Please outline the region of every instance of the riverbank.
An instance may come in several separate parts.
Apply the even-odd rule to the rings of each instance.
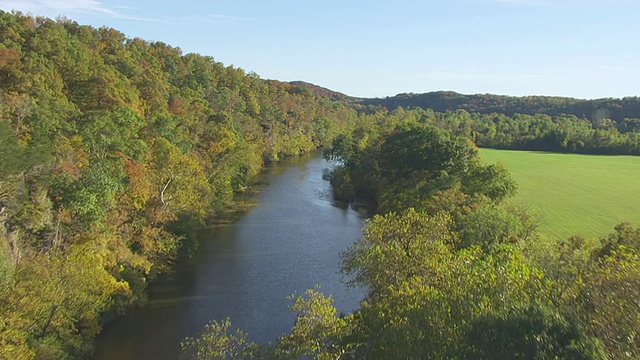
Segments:
[[[159,277],[149,288],[149,302],[146,307],[132,310],[127,316],[117,319],[107,326],[97,342],[95,359],[174,359],[180,356],[179,343],[184,337],[196,334],[209,320],[230,317],[234,327],[242,328],[254,342],[272,341],[290,328],[296,318],[288,309],[287,297],[296,292],[300,293],[318,284],[326,294],[333,294],[336,305],[340,311],[347,313],[356,309],[365,293],[360,289],[346,289],[340,273],[340,254],[361,236],[360,228],[364,215],[354,209],[335,203],[329,183],[322,177],[330,165],[315,154],[296,159],[290,159],[267,167],[257,180],[261,185],[240,198],[248,210],[242,215],[239,206],[230,213],[241,214],[234,222],[218,222],[201,233],[198,250],[191,259],[178,261],[173,269]]]

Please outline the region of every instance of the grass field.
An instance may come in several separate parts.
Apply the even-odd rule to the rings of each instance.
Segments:
[[[563,154],[540,152],[483,149],[479,152],[490,163],[501,162],[508,168],[518,185],[518,193],[512,201],[525,204],[538,211],[542,216],[540,231],[547,235],[566,237],[576,234],[589,237],[606,235],[612,232],[615,225],[624,220],[632,223],[634,227],[640,226],[640,157]]]

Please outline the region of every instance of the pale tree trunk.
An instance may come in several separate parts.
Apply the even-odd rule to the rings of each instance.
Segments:
[[[15,231],[8,234],[8,238],[11,252],[11,259],[16,267],[18,266],[22,256],[22,253],[20,243],[20,231]]]
[[[168,202],[170,201],[170,198],[165,199],[165,192],[169,186],[172,181],[172,178],[170,178],[165,184],[162,189],[160,195],[160,200],[164,207],[168,206]]]

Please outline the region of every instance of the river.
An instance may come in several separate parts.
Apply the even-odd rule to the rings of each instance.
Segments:
[[[264,183],[252,197],[258,204],[232,224],[209,228],[200,236],[198,252],[190,259],[178,262],[174,269],[164,274],[150,286],[148,306],[130,311],[127,315],[108,324],[96,342],[96,359],[180,359],[180,341],[201,331],[211,319],[221,320],[229,316],[233,326],[244,330],[252,341],[271,342],[290,329],[296,316],[287,309],[291,304],[287,297],[318,285],[323,293],[333,295],[337,309],[345,314],[357,309],[364,294],[362,289],[346,288],[340,271],[340,254],[360,238],[364,212],[336,204],[333,199],[330,186],[323,176],[331,166],[316,154],[268,166],[259,179]]]

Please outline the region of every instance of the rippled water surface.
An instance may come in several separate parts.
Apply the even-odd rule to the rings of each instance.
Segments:
[[[329,183],[322,178],[331,165],[315,155],[270,166],[265,172],[262,179],[265,184],[253,198],[258,204],[233,224],[211,228],[203,234],[197,254],[188,261],[180,262],[174,270],[161,277],[150,288],[150,301],[146,307],[132,311],[124,317],[109,324],[97,342],[96,359],[176,359],[180,357],[179,341],[200,331],[209,320],[230,318],[233,325],[247,332],[251,340],[260,342],[271,341],[291,329],[295,316],[287,309],[291,302],[286,298],[295,292],[301,293],[317,284],[325,294],[333,294],[338,311],[347,313],[356,309],[364,294],[361,289],[347,289],[342,281],[344,277],[339,273],[341,253],[360,237],[363,214],[349,207],[339,206],[333,201]]]

